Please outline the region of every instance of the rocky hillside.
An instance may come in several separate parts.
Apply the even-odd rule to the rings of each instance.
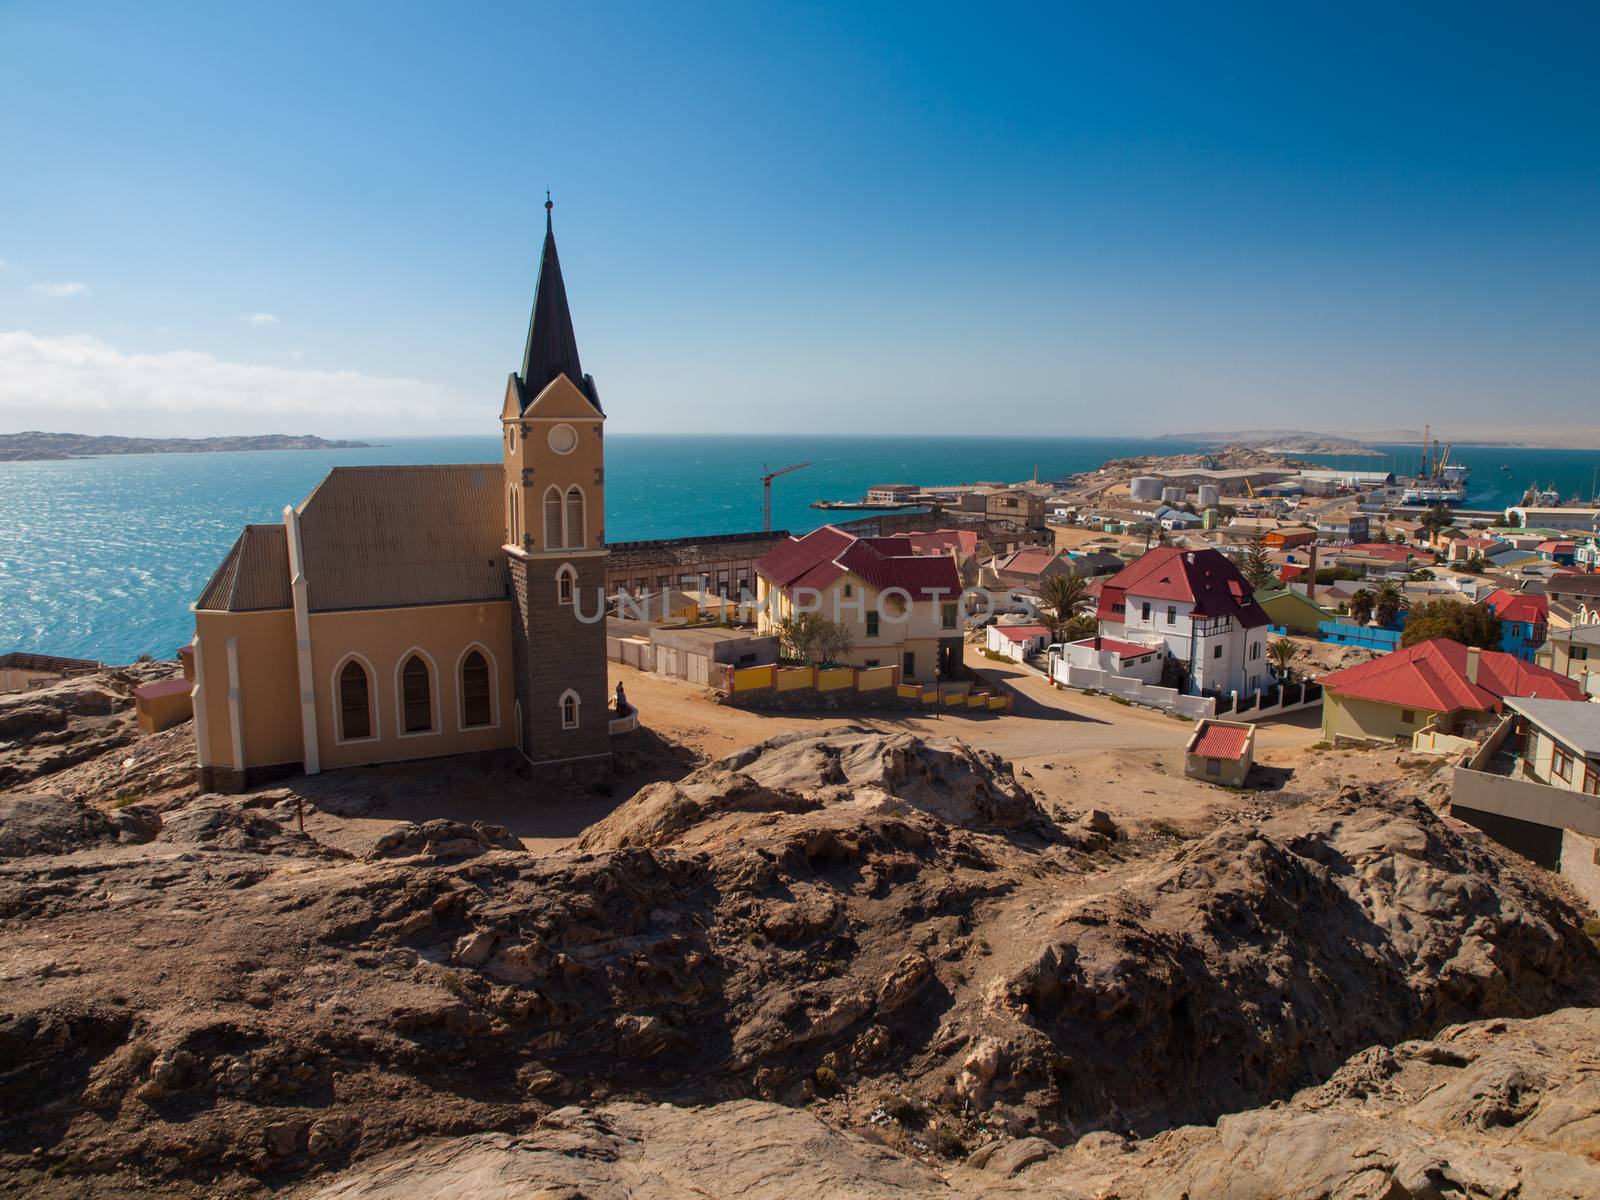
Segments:
[[[1041,1137],[991,1143],[956,1166],[893,1152],[869,1137],[845,1135],[808,1112],[757,1101],[737,1101],[697,1108],[620,1103],[553,1110],[526,1132],[428,1141],[374,1158],[314,1195],[321,1200],[405,1200],[418,1195],[470,1195],[477,1200],[516,1200],[528,1196],[789,1200],[820,1196],[883,1200],[966,1200],[984,1197],[1029,1197],[1035,1200],[1172,1200],[1223,1196],[1238,1200],[1281,1200],[1286,1197],[1480,1198],[1484,1200],[1575,1200],[1600,1194],[1600,1100],[1594,1046],[1600,1035],[1600,1012],[1570,1009],[1527,1021],[1485,1021],[1448,1028],[1435,1039],[1369,1050],[1351,1059],[1325,1084],[1299,1093],[1287,1103],[1223,1118],[1215,1127],[1177,1129],[1141,1143],[1108,1132],[1087,1135],[1065,1154]]]
[[[1330,1079],[1348,1058],[1482,1016],[1525,1017],[1592,1000],[1600,959],[1574,908],[1504,856],[1463,841],[1399,787],[1328,795],[1185,842],[1160,831],[1121,830],[1094,809],[1045,811],[1005,762],[963,744],[858,729],[780,738],[639,791],[565,853],[532,856],[501,828],[444,819],[382,831],[359,856],[296,832],[293,790],[222,799],[154,784],[114,805],[86,794],[102,754],[0,794],[0,1175],[40,1195],[252,1195],[283,1188],[397,1196],[412,1168],[482,1180],[542,1180],[549,1169],[602,1171],[550,1195],[684,1195],[683,1182],[711,1169],[707,1194],[778,1195],[780,1162],[812,1164],[798,1179],[812,1194],[898,1196],[944,1174],[997,1180],[1061,1146],[1121,1148],[1096,1173],[1182,1154],[1198,1180],[1225,1152],[1178,1127],[1266,1104]],[[157,782],[177,761],[155,755],[142,771]]]

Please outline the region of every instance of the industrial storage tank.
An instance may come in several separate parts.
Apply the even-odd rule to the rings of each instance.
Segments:
[[[1160,494],[1161,502],[1171,505],[1181,504],[1185,499],[1185,488],[1173,486],[1163,488]]]
[[[1139,476],[1132,479],[1129,485],[1130,495],[1133,500],[1140,501],[1156,501],[1160,499],[1162,493],[1163,481],[1160,477],[1152,476]]]
[[[1203,484],[1198,487],[1198,505],[1201,509],[1214,508],[1219,504],[1220,492],[1218,486],[1214,484]]]

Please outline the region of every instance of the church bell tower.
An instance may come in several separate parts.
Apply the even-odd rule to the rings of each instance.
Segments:
[[[513,654],[518,748],[534,766],[609,764],[609,723],[604,601],[607,554],[604,537],[603,412],[593,378],[582,371],[553,232],[552,203],[546,199],[547,223],[522,368],[509,376],[502,413],[507,557],[513,604]]]

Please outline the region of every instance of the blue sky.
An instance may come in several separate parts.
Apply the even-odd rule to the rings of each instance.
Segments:
[[[596,375],[615,431],[1023,432],[1104,434],[1254,427],[1385,429],[1408,425],[1600,424],[1600,85],[1595,68],[1600,9],[1582,6],[1119,6],[988,10],[967,6],[273,4],[198,6],[0,3],[0,427],[162,432],[488,432],[524,335],[548,186],[584,363]]]

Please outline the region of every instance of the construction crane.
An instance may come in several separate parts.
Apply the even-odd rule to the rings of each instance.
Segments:
[[[763,497],[763,531],[770,532],[772,528],[771,513],[771,486],[774,479],[810,466],[809,461],[785,467],[762,475]]]

